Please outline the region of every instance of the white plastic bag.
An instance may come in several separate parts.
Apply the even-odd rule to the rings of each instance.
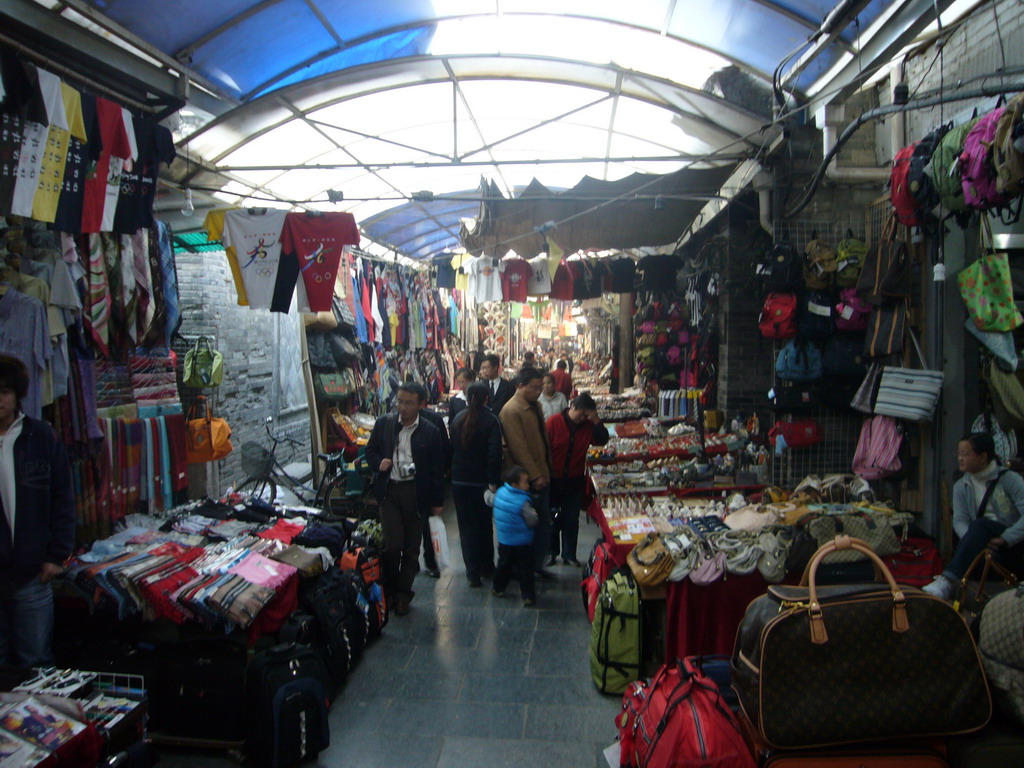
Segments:
[[[430,515],[428,523],[431,536],[431,541],[438,570],[442,570],[446,568],[450,565],[450,556],[446,528],[443,520],[440,516],[434,515]]]

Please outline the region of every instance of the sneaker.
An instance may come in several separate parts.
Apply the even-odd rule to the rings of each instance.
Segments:
[[[526,607],[531,607],[535,605],[535,599],[533,598],[525,598],[523,601],[523,606]]]
[[[545,566],[548,567],[554,566],[556,563],[556,557],[552,554],[545,562]]]
[[[496,597],[504,597],[505,593],[504,591],[498,591],[492,588],[491,590],[491,594]]]
[[[955,596],[957,583],[942,575],[938,575],[930,584],[921,588],[926,593],[947,601],[951,601]]]

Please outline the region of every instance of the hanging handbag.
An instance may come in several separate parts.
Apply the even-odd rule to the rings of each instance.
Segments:
[[[1014,300],[1008,257],[1004,251],[995,251],[992,244],[992,235],[988,216],[982,216],[979,231],[980,243],[978,259],[958,274],[957,283],[968,312],[978,330],[989,332],[1003,332],[1012,331],[1024,324],[1024,316],[1017,310]]]
[[[927,421],[931,419],[941,394],[943,381],[943,371],[927,370],[923,354],[913,331],[909,330],[909,334],[921,365],[921,369],[884,366],[875,405],[876,414],[917,421]]]
[[[1009,372],[1017,371],[1018,364],[1018,353],[1012,332],[986,332],[977,329],[971,318],[964,320],[964,328],[981,343],[988,351],[992,353],[1000,369]]]
[[[1004,429],[1013,429],[1024,427],[1024,386],[1021,382],[1019,373],[1006,373],[993,360],[984,372],[984,377],[987,382],[997,420]]]
[[[733,681],[744,713],[765,742],[778,749],[826,746],[857,742],[939,737],[972,732],[984,727],[991,715],[991,701],[979,655],[970,631],[950,605],[915,588],[899,586],[882,560],[865,543],[841,536],[816,552],[807,569],[807,587],[775,585],[749,605],[738,630],[732,661]],[[833,552],[853,547],[867,555],[885,582],[817,587],[817,572],[824,558]],[[822,706],[821,691],[827,691],[828,706]]]
[[[911,260],[904,242],[896,239],[896,216],[891,216],[878,243],[869,253],[856,285],[858,295],[869,304],[880,306],[884,303],[895,299],[904,300],[911,296]]]
[[[355,385],[354,376],[350,368],[343,371],[326,373],[317,373],[314,377],[314,392],[317,400],[334,400],[346,397],[355,391]]]
[[[189,410],[186,423],[187,463],[202,463],[222,459],[234,450],[230,440],[231,430],[226,420],[212,417],[210,406],[206,398],[199,395]],[[197,406],[205,411],[205,416],[195,417]]]
[[[223,378],[223,355],[218,351],[212,348],[208,337],[200,336],[196,341],[192,349],[186,352],[184,361],[183,382],[185,386],[198,388],[219,386]]]
[[[900,353],[903,348],[903,337],[905,332],[907,316],[907,301],[892,303],[886,303],[873,309],[868,322],[868,327],[865,339],[864,353],[869,357],[880,357]]]
[[[672,556],[658,534],[649,534],[636,544],[627,556],[627,562],[637,584],[646,587],[653,587],[661,584],[666,581],[675,564]]]

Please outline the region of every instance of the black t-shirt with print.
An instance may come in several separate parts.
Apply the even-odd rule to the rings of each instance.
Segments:
[[[682,260],[673,254],[654,254],[642,258],[637,265],[637,270],[642,274],[641,285],[644,289],[652,290],[659,289],[674,289],[675,285],[676,273],[682,265]]]
[[[74,136],[69,137],[67,158],[65,164],[63,185],[58,202],[54,225],[59,232],[81,233],[86,179],[90,169],[94,168],[102,149],[102,141],[99,127],[95,96],[82,92],[81,97],[82,115],[88,141],[84,143]]]

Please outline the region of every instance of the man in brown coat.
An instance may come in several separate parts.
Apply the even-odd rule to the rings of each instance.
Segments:
[[[529,474],[530,486],[539,520],[534,537],[535,570],[541,578],[551,578],[550,574],[543,570],[550,544],[550,508],[549,487],[551,475],[551,455],[542,410],[537,402],[542,390],[543,371],[532,368],[524,368],[519,373],[516,392],[501,410],[500,417],[504,441],[504,464],[506,469],[515,466],[522,466]]]

